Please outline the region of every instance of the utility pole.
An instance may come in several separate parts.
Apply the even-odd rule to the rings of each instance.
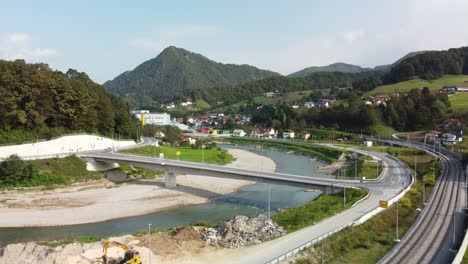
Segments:
[[[425,177],[423,174],[422,184],[423,182],[423,194],[422,192],[423,196],[423,201],[422,201],[424,205],[426,204],[425,199]]]
[[[321,263],[324,264],[325,263],[324,260],[324,244],[322,241],[321,252]]]
[[[395,243],[399,243],[400,241],[399,237],[398,224],[398,206],[399,200],[397,200],[396,203],[396,239],[394,241]]]
[[[271,200],[271,186],[269,183],[268,188],[268,218],[271,219],[271,206],[270,208]]]
[[[149,224],[148,227],[148,251],[149,249],[148,254],[148,263],[151,264],[151,224]]]
[[[356,152],[355,155],[356,153],[355,158],[355,180],[357,180],[357,161],[358,155]]]

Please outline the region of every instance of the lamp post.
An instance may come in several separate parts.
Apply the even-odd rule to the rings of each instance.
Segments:
[[[148,263],[151,263],[151,224],[149,224],[148,227]]]
[[[204,152],[205,146],[203,143],[201,147],[202,149],[202,163],[204,163]]]
[[[394,241],[395,243],[399,243],[400,241],[399,237],[398,224],[398,208],[399,200],[397,200],[396,203],[396,239]]]

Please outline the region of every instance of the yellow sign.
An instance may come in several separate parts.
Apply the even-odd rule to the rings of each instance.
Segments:
[[[379,202],[379,207],[384,208],[388,208],[388,202],[389,201],[381,200]]]
[[[176,154],[178,156],[180,156],[181,152],[179,151],[177,151]]]

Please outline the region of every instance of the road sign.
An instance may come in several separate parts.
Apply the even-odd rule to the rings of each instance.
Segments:
[[[181,154],[180,150],[179,152],[178,150],[176,153],[177,156],[180,156]]]
[[[384,208],[388,208],[388,202],[389,201],[381,200],[379,202],[379,207]]]

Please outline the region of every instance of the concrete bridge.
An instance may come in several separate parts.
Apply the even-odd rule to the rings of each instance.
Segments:
[[[176,174],[183,174],[198,175],[242,180],[286,185],[304,188],[306,185],[322,186],[330,188],[356,187],[368,189],[380,189],[393,187],[400,189],[405,185],[409,183],[409,174],[399,169],[405,166],[390,155],[365,151],[357,149],[349,149],[365,155],[371,155],[383,161],[384,168],[381,179],[377,181],[367,182],[361,182],[358,180],[349,180],[320,178],[308,176],[302,176],[279,173],[249,170],[218,165],[163,159],[110,152],[97,152],[82,154],[81,156],[90,162],[101,167],[109,168],[109,165],[114,163],[125,164],[165,172],[165,187],[172,188],[176,186]],[[388,178],[393,175],[396,177],[391,183]],[[402,180],[398,180],[398,186],[394,186],[397,178]]]

